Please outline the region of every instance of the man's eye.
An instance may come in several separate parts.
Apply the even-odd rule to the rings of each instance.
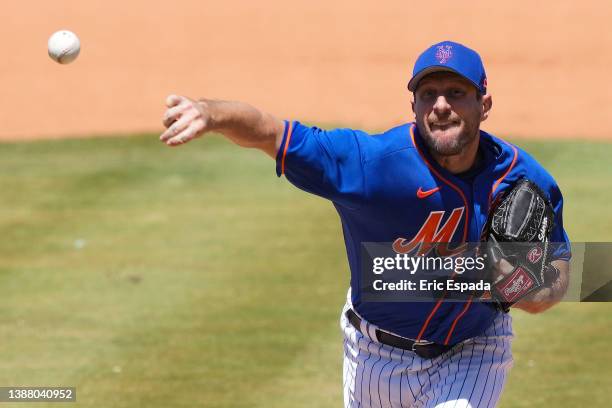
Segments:
[[[435,96],[435,92],[430,90],[425,90],[427,91],[423,91],[422,96],[424,98],[429,99]]]
[[[455,97],[461,97],[465,95],[465,92],[463,90],[457,89],[455,89],[451,91],[451,95]]]

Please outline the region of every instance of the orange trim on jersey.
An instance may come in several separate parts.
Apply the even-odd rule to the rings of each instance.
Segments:
[[[464,316],[467,311],[468,310],[473,298],[471,295],[463,309],[455,319],[452,324],[450,328],[446,338],[445,337],[444,345],[448,345],[449,342],[453,332],[459,320]]]
[[[503,140],[501,141],[511,147],[514,153],[514,156],[512,161],[510,165],[504,174],[494,183],[490,192],[489,193],[489,199],[488,197],[489,204],[489,208],[490,206],[493,195],[495,191],[501,183],[508,175],[511,171],[516,163],[518,156],[518,151],[516,147]]]
[[[285,172],[285,159],[292,133],[292,123],[293,122],[289,121],[287,127],[288,125],[287,136],[285,142],[285,144],[281,161],[281,174],[282,176]]]
[[[440,306],[446,295],[446,291],[441,298],[438,301],[431,312],[430,313],[422,327],[416,339],[415,339],[417,342],[420,341],[423,335],[431,320],[437,311]]]
[[[518,157],[518,152],[517,148],[506,141],[501,140],[506,144],[512,148],[514,154],[513,159],[511,163],[506,171],[493,185],[488,197],[489,207],[490,207],[493,194],[498,187],[501,183],[508,175],[511,171],[515,165]],[[472,303],[473,296],[471,296],[464,307],[464,308],[456,318],[450,328],[444,343],[444,345],[447,345],[459,320],[463,317],[471,305]]]
[[[467,240],[468,229],[469,211],[468,201],[460,188],[442,176],[429,162],[425,156],[420,150],[415,140],[414,130],[415,126],[414,123],[410,128],[410,136],[413,144],[424,162],[427,166],[435,175],[459,194],[463,200],[465,205],[465,215],[464,230],[462,242],[466,242]],[[446,292],[438,301],[428,316],[417,336],[416,341],[420,341],[431,320],[439,308],[444,299]]]

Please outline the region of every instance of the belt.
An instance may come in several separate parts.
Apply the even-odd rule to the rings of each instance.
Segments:
[[[377,339],[380,343],[397,348],[414,352],[421,357],[427,359],[431,359],[439,356],[454,347],[454,345],[444,345],[426,341],[418,341],[395,335],[379,329],[375,330]],[[353,309],[347,309],[346,316],[353,327],[361,333],[361,324],[362,320]]]

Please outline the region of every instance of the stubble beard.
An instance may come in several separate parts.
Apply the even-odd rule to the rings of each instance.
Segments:
[[[469,127],[464,122],[463,126],[458,135],[453,137],[447,136],[438,137],[434,135],[428,127],[426,127],[422,122],[419,126],[420,132],[425,143],[432,154],[440,156],[454,156],[459,154],[463,151],[465,147],[471,144],[475,140],[479,133],[479,126]]]

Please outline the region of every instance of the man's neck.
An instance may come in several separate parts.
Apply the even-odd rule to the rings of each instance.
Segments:
[[[478,154],[479,141],[479,137],[476,137],[474,141],[463,149],[462,152],[456,155],[448,156],[439,155],[430,150],[430,153],[439,165],[443,168],[454,174],[462,173],[473,167],[480,158]]]

